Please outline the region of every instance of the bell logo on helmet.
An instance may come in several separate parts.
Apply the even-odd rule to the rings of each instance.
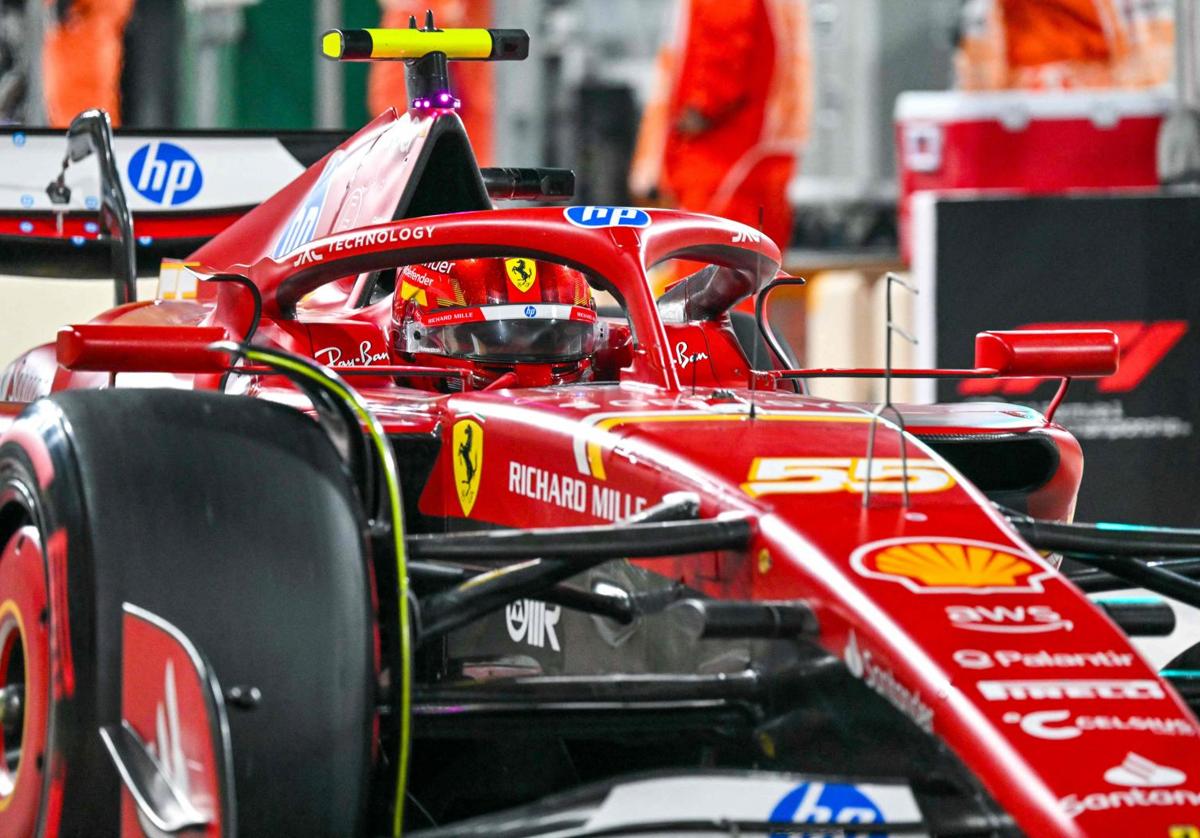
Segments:
[[[477,498],[482,466],[483,428],[478,422],[470,419],[459,420],[454,426],[452,435],[453,455],[453,468],[456,492],[464,515],[469,517]]]
[[[624,226],[629,227],[647,227],[652,223],[648,213],[640,209],[628,207],[596,206],[572,206],[564,209],[564,215],[567,221],[576,227],[598,228]]]
[[[507,275],[512,284],[522,293],[528,292],[537,280],[537,264],[532,260],[521,258],[504,259],[504,264]]]
[[[165,142],[151,142],[138,149],[130,159],[127,172],[129,181],[136,192],[153,203],[174,206],[186,203],[196,197],[203,185],[203,175],[195,158],[181,146]]]

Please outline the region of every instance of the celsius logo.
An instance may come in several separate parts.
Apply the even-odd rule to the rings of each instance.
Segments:
[[[166,142],[152,142],[141,147],[133,154],[128,167],[128,181],[138,193],[153,203],[174,206],[185,203],[196,197],[203,185],[203,175],[195,158],[182,147]]]
[[[831,784],[813,782],[801,784],[782,798],[772,811],[768,819],[773,823],[867,824],[879,823],[884,820],[880,807],[855,786],[843,784]],[[771,832],[771,838],[783,838],[795,832]],[[870,832],[871,838],[881,838],[886,834],[881,832]]]
[[[634,227],[646,227],[650,225],[651,219],[648,213],[640,209],[628,207],[596,206],[573,206],[565,209],[564,214],[567,221],[575,226],[589,228],[615,227],[619,226]]]
[[[541,601],[524,599],[510,603],[505,610],[505,620],[508,633],[512,640],[519,643],[523,641],[536,648],[543,648],[548,644],[553,651],[561,651],[560,643],[555,628],[561,618],[562,608],[558,605],[550,606]]]
[[[1190,721],[1176,717],[1094,715],[1078,714],[1066,709],[1058,709],[1025,713],[1011,711],[1004,714],[1003,721],[1009,724],[1019,724],[1022,731],[1033,737],[1046,740],[1064,740],[1077,738],[1089,731],[1140,731],[1162,736],[1194,737],[1197,731]]]

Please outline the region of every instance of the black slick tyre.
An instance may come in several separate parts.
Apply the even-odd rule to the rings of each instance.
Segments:
[[[223,689],[258,688],[256,706],[228,706],[239,834],[354,835],[364,828],[374,716],[374,620],[361,512],[335,450],[314,422],[289,408],[252,399],[182,391],[110,390],[63,393],[33,404],[8,432],[0,449],[0,689],[19,684],[19,713],[3,717],[4,759],[0,761],[0,835],[104,835],[117,833],[121,782],[97,731],[119,722],[121,714],[121,613],[125,602],[154,613],[182,631],[208,659]]]

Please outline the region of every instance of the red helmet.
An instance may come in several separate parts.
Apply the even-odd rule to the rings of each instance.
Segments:
[[[409,355],[442,356],[470,362],[484,377],[493,378],[505,372],[537,364],[537,383],[557,383],[584,378],[601,329],[588,283],[581,272],[553,263],[521,257],[465,259],[406,266],[399,270],[393,310],[394,337],[398,351]]]

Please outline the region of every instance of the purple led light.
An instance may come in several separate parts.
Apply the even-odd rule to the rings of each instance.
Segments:
[[[442,91],[429,98],[418,98],[411,100],[411,108],[418,110],[422,110],[435,108],[444,109],[455,109],[461,106],[461,102],[448,91]]]

